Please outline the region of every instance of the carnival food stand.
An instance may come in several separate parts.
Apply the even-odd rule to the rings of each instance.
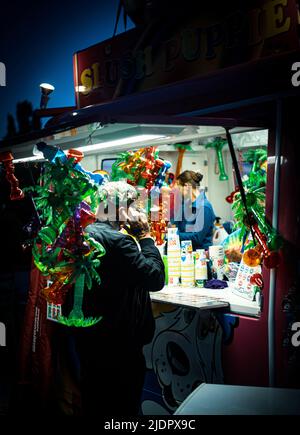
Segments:
[[[195,256],[188,250],[169,255],[168,246],[162,251],[169,273],[165,288],[160,292],[151,295],[156,323],[155,339],[144,349],[148,369],[141,406],[143,414],[171,414],[199,384],[203,382],[263,386],[291,386],[297,358],[290,342],[291,320],[296,318],[296,280],[295,261],[299,239],[295,229],[297,225],[294,196],[290,186],[295,186],[295,196],[299,189],[296,174],[299,154],[295,146],[298,139],[297,118],[292,106],[299,97],[299,89],[292,87],[289,67],[299,58],[298,17],[294,2],[266,2],[255,14],[263,13],[267,21],[266,32],[254,41],[246,41],[247,55],[240,58],[240,46],[236,47],[238,56],[234,63],[234,49],[217,38],[211,47],[216,57],[202,59],[195,45],[193,53],[175,50],[180,40],[180,33],[164,42],[153,64],[144,65],[143,75],[137,75],[138,68],[130,75],[125,67],[142,58],[126,51],[136,36],[135,30],[77,53],[74,57],[76,108],[50,120],[42,130],[3,144],[3,153],[12,151],[17,173],[18,165],[38,165],[42,163],[28,163],[28,158],[43,161],[50,157],[33,155],[33,146],[42,141],[67,156],[67,150],[74,149],[85,154],[79,166],[90,175],[105,170],[110,173],[111,165],[130,164],[127,174],[132,175],[130,159],[141,158],[154,163],[158,160],[171,163],[174,170],[182,153],[182,169],[197,169],[204,175],[203,187],[217,214],[225,221],[235,220],[241,228],[252,235],[252,245],[241,254],[249,253],[247,267],[241,268],[239,263],[234,279],[226,267],[232,260],[222,265],[222,278],[228,274],[223,289],[183,284],[180,272],[174,273],[174,263],[168,261],[171,256],[178,266],[188,255],[195,274]],[[26,363],[34,342],[34,360],[35,374],[46,395],[52,380],[50,359],[44,360],[41,354],[43,347],[51,354],[51,334],[60,309],[47,310],[47,302],[39,297],[41,286],[39,270],[33,269],[23,356],[23,377],[28,376]],[[168,229],[165,218],[158,239],[164,242]],[[190,148],[181,152],[177,144],[188,144]],[[249,152],[263,149],[265,158],[261,155]],[[111,82],[111,71],[120,72]],[[100,68],[104,65],[107,74],[102,77]],[[253,187],[265,188],[253,195]],[[152,186],[160,178],[157,170]],[[207,254],[206,261],[213,264],[213,258]],[[226,250],[236,251],[229,243]],[[276,14],[279,9],[282,14],[280,21]],[[122,52],[127,54],[121,63]],[[173,74],[177,67],[179,76]],[[277,238],[280,233],[282,245]],[[209,279],[201,276],[199,281]],[[150,169],[155,174],[154,165]]]
[[[263,300],[261,291],[245,295],[248,282],[244,277],[238,287],[231,276],[223,282],[223,288],[208,288],[196,286],[195,274],[189,284],[180,283],[180,271],[177,286],[171,279],[171,266],[168,262],[168,254],[166,235],[168,231],[166,217],[159,214],[160,232],[153,226],[153,233],[168,270],[165,289],[151,295],[157,328],[153,342],[144,348],[148,370],[141,407],[144,414],[152,414],[156,412],[172,413],[194,388],[202,382],[223,383],[225,369],[222,365],[223,346],[232,340],[234,329],[238,327],[239,316],[244,316],[255,321],[260,321]],[[125,178],[132,174],[130,161],[148,151],[148,160],[156,154],[155,158],[168,163],[168,170],[175,166],[179,154],[176,144],[189,142],[191,146],[182,160],[182,169],[190,167],[205,173],[204,188],[215,209],[222,214],[224,220],[233,221],[231,205],[226,199],[236,191],[236,183],[224,127],[210,124],[224,123],[227,129],[235,124],[234,120],[201,119],[201,124],[181,125],[181,119],[169,117],[168,122],[151,117],[151,122],[140,124],[134,122],[136,117],[127,118],[125,123],[122,116],[111,123],[105,117],[101,122],[101,114],[97,114],[100,122],[81,125],[81,112],[73,115],[79,125],[50,135],[47,130],[39,142],[35,139],[26,144],[16,145],[14,149],[14,168],[26,165],[28,171],[31,165],[43,165],[47,158],[54,160],[54,156],[85,154],[80,163],[80,170],[97,180],[103,176],[103,165],[112,160],[111,177],[127,164],[129,171],[121,174]],[[38,288],[44,287],[38,270],[34,268],[32,274],[30,306],[31,310],[28,320],[36,324],[38,311],[40,325],[55,323],[61,313],[61,292],[49,284],[42,291],[43,297],[39,297]],[[241,157],[243,152],[266,149],[269,131],[250,127],[237,126],[229,129]],[[211,145],[212,139],[224,136],[221,155]],[[265,152],[263,161],[255,164],[262,175],[266,178],[267,172],[259,166],[266,166],[267,156]],[[152,190],[157,182],[161,188],[166,176],[159,177],[159,171],[152,180]],[[41,257],[35,250],[34,259],[38,269],[44,271]],[[47,230],[41,230],[48,246],[53,242],[48,226]],[[135,180],[139,179],[144,167],[141,160],[140,167],[134,165]],[[31,331],[25,342],[31,346]],[[176,388],[176,382],[180,386],[183,380],[186,388]],[[260,290],[256,285],[250,285],[251,290]],[[240,164],[248,164],[241,159]],[[55,294],[54,300],[48,297]],[[43,149],[44,155],[38,154]]]

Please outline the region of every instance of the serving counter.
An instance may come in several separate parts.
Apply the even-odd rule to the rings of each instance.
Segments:
[[[258,302],[249,300],[233,293],[234,288],[232,283],[228,283],[229,287],[222,289],[214,289],[194,287],[172,286],[165,286],[161,291],[150,293],[152,302],[166,303],[184,307],[195,308],[202,310],[209,309],[214,309],[221,308],[227,312],[254,317],[259,317],[260,313],[260,306]]]
[[[155,321],[155,332],[152,342],[144,347],[147,371],[141,406],[142,413],[147,415],[160,414],[172,414],[182,402],[186,399],[196,386],[204,382],[211,384],[222,384],[227,380],[224,379],[222,354],[225,346],[230,345],[239,326],[239,316],[248,317],[254,322],[260,322],[260,306],[259,301],[251,301],[236,294],[233,284],[228,282],[229,287],[222,289],[215,289],[177,286],[166,286],[160,291],[150,293]]]

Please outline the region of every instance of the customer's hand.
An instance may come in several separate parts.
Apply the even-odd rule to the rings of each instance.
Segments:
[[[124,227],[128,233],[140,240],[141,238],[151,237],[150,230],[146,214],[143,212],[133,207],[129,207],[128,214],[126,212],[123,208],[122,213],[126,221]]]

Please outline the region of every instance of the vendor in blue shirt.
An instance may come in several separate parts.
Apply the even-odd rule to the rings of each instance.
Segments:
[[[186,170],[179,175],[176,180],[178,190],[174,202],[174,215],[172,221],[178,229],[180,240],[192,240],[193,250],[200,249],[208,249],[208,247],[212,245],[212,241],[215,217],[212,205],[207,199],[204,191],[200,191],[200,182],[202,181],[203,175],[200,173],[189,170]]]

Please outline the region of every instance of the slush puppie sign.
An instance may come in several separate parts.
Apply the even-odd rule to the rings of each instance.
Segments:
[[[267,0],[256,3],[260,6],[241,10],[239,9],[222,16],[217,7],[213,14],[191,17],[174,30],[163,32],[155,46],[150,41],[136,49],[136,42],[141,37],[139,29],[134,29],[76,53],[73,60],[77,106],[82,107],[103,102],[117,96],[143,91],[179,81],[203,75],[232,66],[274,55],[298,48],[299,43],[297,33],[298,17],[295,2],[288,0]]]

